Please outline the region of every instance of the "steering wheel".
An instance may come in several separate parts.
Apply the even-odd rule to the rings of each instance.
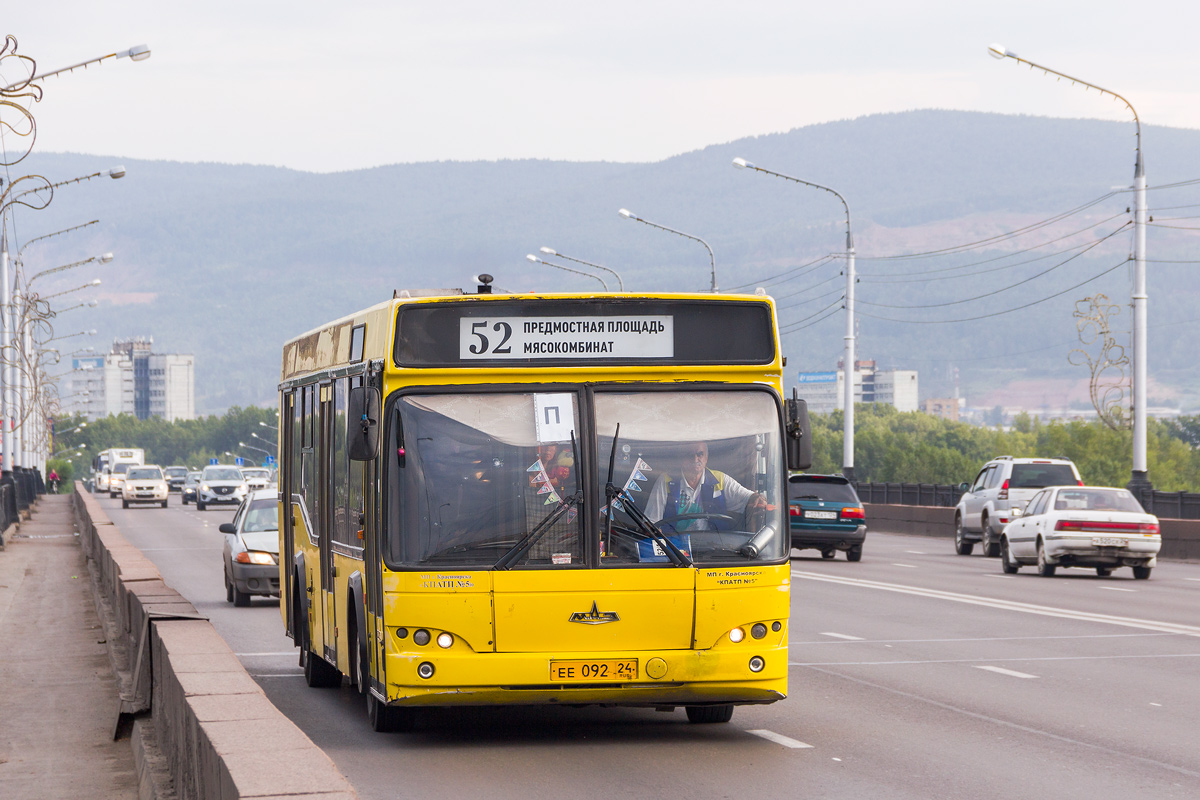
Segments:
[[[735,518],[727,514],[714,512],[702,512],[700,513],[694,513],[678,515],[670,517],[665,517],[658,522],[661,524],[671,524],[677,521],[694,520],[711,520],[724,522],[736,528],[737,522]]]

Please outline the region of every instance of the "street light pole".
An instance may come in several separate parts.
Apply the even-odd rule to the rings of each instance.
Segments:
[[[532,254],[527,254],[526,259],[535,263],[539,263],[579,275],[594,279],[601,283],[604,291],[609,291],[607,284],[600,276],[544,260]]]
[[[1145,267],[1145,233],[1147,218],[1146,183],[1141,143],[1140,117],[1127,99],[1115,92],[1025,59],[996,43],[988,47],[988,54],[999,60],[1008,58],[1043,72],[1098,91],[1122,102],[1133,116],[1135,124],[1136,150],[1134,181],[1134,281],[1131,298],[1133,309],[1133,446],[1131,478],[1128,487],[1132,490],[1152,490],[1148,474],[1147,451],[1147,331],[1148,301]]]
[[[843,205],[846,217],[846,287],[845,291],[846,331],[844,338],[844,419],[843,474],[849,481],[854,481],[854,377],[857,373],[855,358],[856,341],[854,300],[856,279],[855,262],[855,251],[852,234],[850,210],[844,196],[828,187],[762,168],[742,158],[735,158],[732,165],[739,169],[748,169],[834,194]]]
[[[676,235],[695,241],[704,246],[710,255],[711,277],[711,293],[717,294],[718,290],[715,268],[715,256],[713,250],[706,241],[701,238],[639,217],[624,207],[617,211],[621,216]]]
[[[542,246],[540,252],[577,263],[605,271],[616,277],[620,291],[624,292],[623,281],[619,273],[610,268],[560,253],[551,248]]]

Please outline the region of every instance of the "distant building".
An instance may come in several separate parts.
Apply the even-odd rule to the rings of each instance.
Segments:
[[[877,371],[875,361],[856,361],[852,377],[855,403],[881,403],[894,406],[901,411],[916,411],[918,407],[918,372],[910,370],[891,370]],[[822,372],[803,372],[798,375],[798,395],[807,401],[809,411],[813,413],[827,413],[844,408],[845,377],[842,362],[836,371]]]
[[[959,421],[959,410],[960,404],[958,398],[927,398],[921,405],[921,410],[925,413],[955,422]]]
[[[195,419],[194,394],[194,356],[190,354],[157,354],[152,352],[152,339],[115,340],[111,353],[103,356],[74,359],[70,396],[65,411],[81,410],[89,421],[110,415],[131,414],[140,419],[155,417],[169,421]]]

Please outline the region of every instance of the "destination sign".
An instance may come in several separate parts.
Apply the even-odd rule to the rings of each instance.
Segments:
[[[461,317],[459,328],[459,358],[464,360],[481,359],[507,359],[511,360],[573,358],[597,359],[672,358],[674,354],[674,325],[672,316],[572,317]]]
[[[600,365],[702,365],[771,364],[777,356],[773,315],[769,302],[739,298],[583,298],[507,297],[469,301],[399,303],[393,357],[399,367],[484,367]]]

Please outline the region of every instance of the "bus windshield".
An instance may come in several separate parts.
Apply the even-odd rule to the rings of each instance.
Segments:
[[[606,565],[672,565],[661,543],[665,536],[694,562],[741,564],[782,558],[786,553],[780,508],[785,507],[779,410],[772,394],[755,390],[596,392],[594,413],[599,449],[580,444],[580,396],[571,391],[406,395],[396,404],[389,486],[387,553],[391,562],[413,567],[444,566],[494,567],[515,554],[510,566],[557,568],[585,565],[588,552]],[[610,455],[613,459],[612,525],[606,488]],[[591,459],[588,470],[580,471],[583,452]],[[596,539],[592,548],[586,546],[587,535]],[[585,487],[584,476],[596,477]]]

